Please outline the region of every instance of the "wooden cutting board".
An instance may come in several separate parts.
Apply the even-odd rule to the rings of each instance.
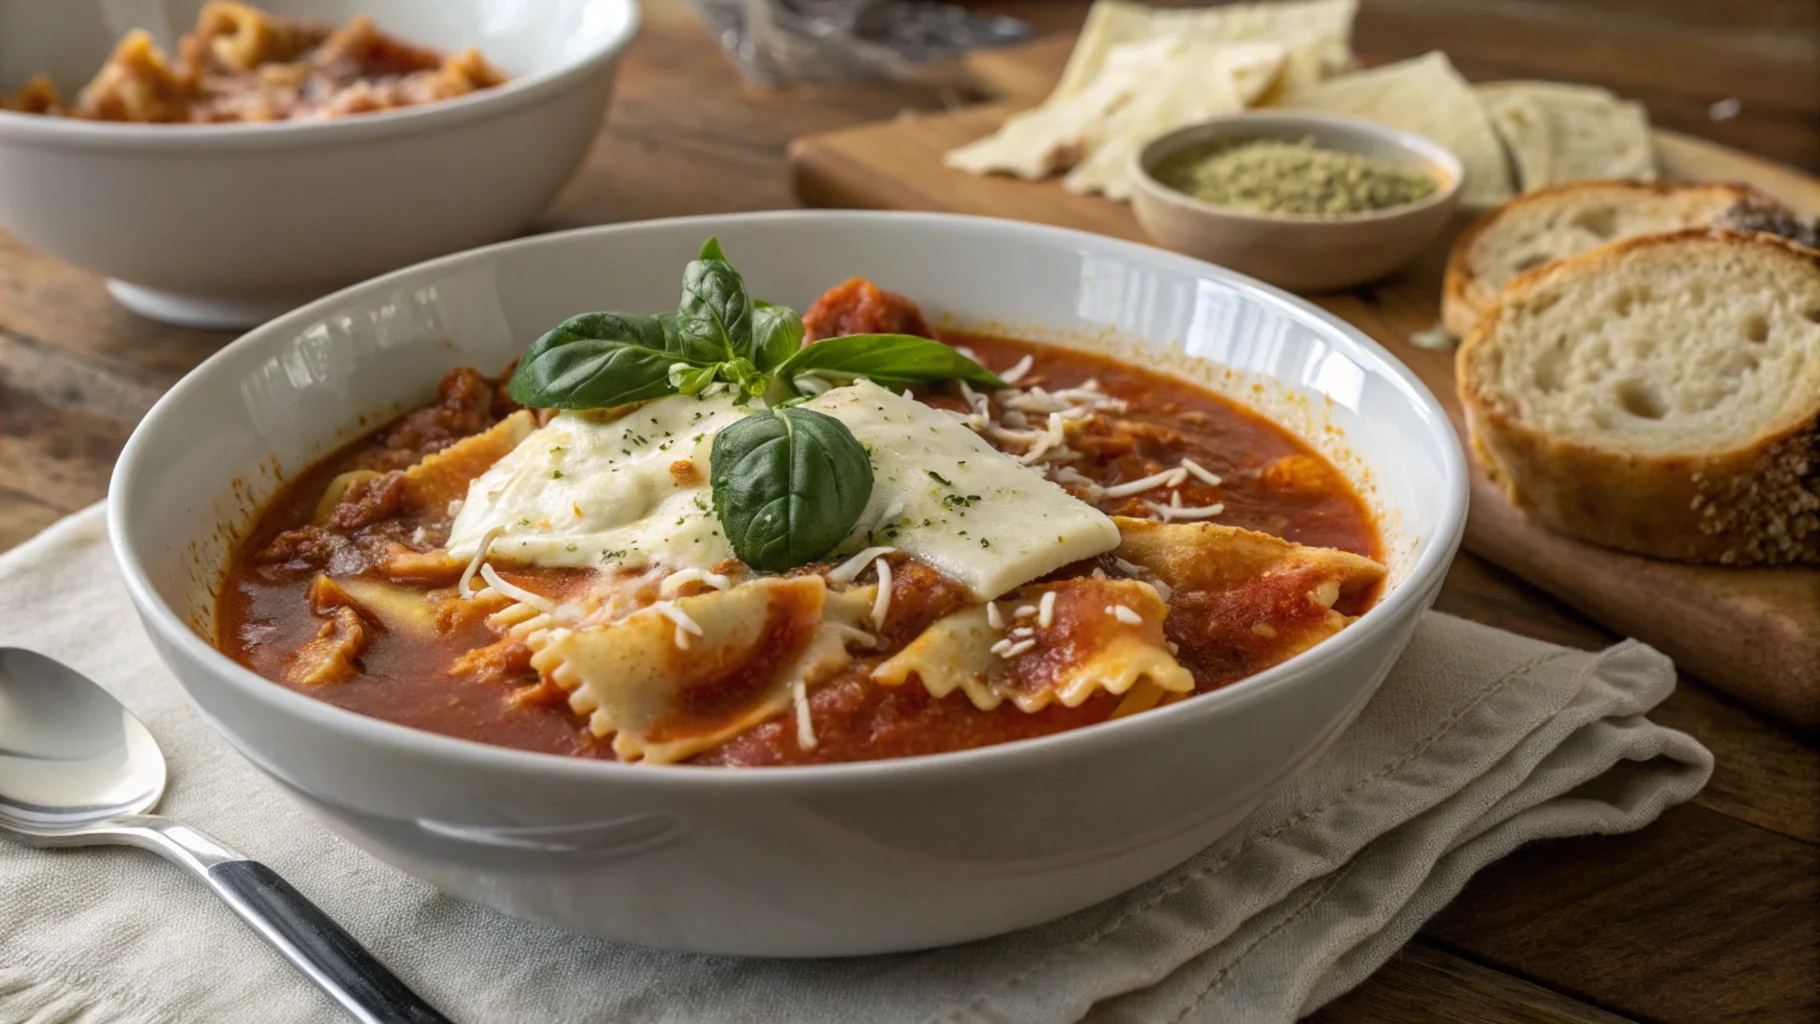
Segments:
[[[1640,638],[1671,655],[1682,668],[1773,714],[1809,728],[1820,728],[1820,571],[1703,568],[1632,556],[1578,542],[1530,523],[1474,465],[1466,547],[1568,602],[1616,632]],[[800,138],[790,148],[793,183],[801,200],[815,206],[956,212],[1039,222],[1147,242],[1128,207],[1099,197],[1070,195],[1055,181],[1032,183],[1004,177],[977,177],[944,168],[944,152],[994,130],[1008,114],[1032,106],[1049,93],[1072,46],[1071,36],[972,56],[969,69],[995,102],[944,114],[907,114],[894,121]],[[1451,352],[1418,348],[1409,339],[1438,322],[1441,273],[1448,248],[1462,221],[1417,264],[1386,280],[1355,291],[1309,297],[1377,339],[1410,366],[1446,405],[1460,429]],[[1662,171],[1670,178],[1746,181],[1806,212],[1820,211],[1820,181],[1787,167],[1679,133],[1655,133]]]

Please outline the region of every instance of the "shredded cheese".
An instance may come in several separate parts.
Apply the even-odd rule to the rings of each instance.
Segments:
[[[470,583],[486,558],[492,542],[505,531],[503,526],[497,526],[485,532],[477,545],[475,553],[459,579],[457,591],[464,598],[472,597],[474,592],[469,590]]]
[[[1142,624],[1142,618],[1136,611],[1124,605],[1111,605],[1106,609],[1120,622],[1133,625]]]
[[[512,584],[500,577],[490,564],[481,564],[479,571],[480,575],[493,590],[546,614],[554,614],[556,607],[555,603],[543,596]]]
[[[1222,478],[1204,467],[1190,458],[1184,457],[1179,462],[1180,467],[1210,486],[1221,486],[1223,482]]]
[[[1054,479],[1059,484],[1078,487],[1086,494],[1088,500],[1096,501],[1105,496],[1106,489],[1097,482],[1071,466],[1062,466],[1054,469]]]
[[[792,697],[795,708],[798,747],[805,750],[813,750],[817,745],[817,739],[813,729],[807,697],[805,680],[799,678],[792,683]]]
[[[1003,658],[1008,659],[1013,658],[1033,648],[1037,644],[1035,639],[1024,639],[1012,644],[1003,651],[997,652]]]
[[[676,628],[673,640],[679,649],[689,649],[689,635],[700,636],[705,635],[702,627],[682,609],[669,601],[658,601],[651,606],[651,610],[665,617],[675,624]]]
[[[1224,508],[1223,503],[1216,503],[1212,505],[1199,507],[1186,507],[1178,505],[1165,506],[1152,503],[1153,511],[1164,521],[1190,520],[1207,519],[1220,515]]]
[[[987,622],[992,629],[1004,630],[1006,623],[1003,616],[995,602],[987,602],[986,607]]]
[[[1033,365],[1033,356],[1026,354],[1011,367],[997,375],[1007,385],[1014,384],[1030,371]]]
[[[1046,591],[1039,602],[1037,622],[1039,628],[1047,629],[1053,624],[1056,596],[1054,591]]]
[[[892,579],[890,566],[886,558],[880,556],[874,562],[878,578],[877,592],[871,614],[871,620],[875,629],[882,631],[890,608],[892,592]]]
[[[1027,618],[1036,615],[1038,611],[1035,605],[1023,605],[1014,610],[1014,618],[1019,619]]]
[[[1031,448],[1017,458],[1020,463],[1027,465],[1037,462],[1053,449],[1061,448],[1066,445],[1065,420],[1058,412],[1051,412],[1048,417],[1047,430],[1037,435],[1035,442]]]
[[[693,582],[702,583],[717,590],[726,590],[731,586],[731,582],[727,576],[706,571],[699,568],[689,567],[670,574],[663,579],[659,586],[659,594],[666,598],[674,596],[684,585]]]
[[[895,553],[898,549],[887,546],[871,546],[857,553],[826,574],[826,578],[833,582],[848,583],[854,580],[880,556]]]
[[[1178,468],[1166,470],[1132,481],[1101,489],[1101,496],[1107,498],[1119,498],[1133,496],[1161,486],[1177,487],[1186,480],[1188,473],[1185,469]]]

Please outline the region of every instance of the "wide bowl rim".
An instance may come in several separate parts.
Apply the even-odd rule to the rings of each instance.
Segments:
[[[89,148],[166,151],[175,156],[224,151],[334,145],[419,134],[503,114],[547,100],[616,61],[639,35],[643,16],[639,0],[588,0],[617,10],[619,27],[592,48],[551,67],[508,79],[504,84],[450,99],[333,119],[195,124],[148,124],[92,121],[0,110],[0,143],[13,140]]]
[[[585,783],[646,787],[657,791],[756,788],[787,793],[861,788],[910,777],[954,779],[1032,765],[1065,748],[1079,757],[1142,741],[1152,734],[1184,728],[1336,666],[1404,617],[1420,613],[1444,576],[1464,532],[1468,495],[1464,453],[1442,405],[1412,371],[1376,341],[1323,309],[1243,274],[1153,246],[1063,228],[985,217],[913,212],[786,210],[667,218],[589,227],[497,243],[413,265],[337,291],[245,333],[190,371],[156,402],[125,444],[110,480],[107,513],[110,546],[129,594],[147,625],[161,640],[246,698],[360,744],[385,747],[426,760],[457,761],[474,768]],[[939,223],[1137,255],[1251,291],[1268,305],[1323,325],[1346,352],[1390,379],[1432,433],[1442,454],[1441,479],[1447,493],[1431,540],[1408,574],[1359,619],[1340,633],[1278,665],[1219,690],[1146,713],[1031,739],[948,753],[851,763],[718,770],[686,765],[651,766],[513,749],[430,732],[359,714],[301,694],[252,672],[200,637],[154,588],[139,557],[125,499],[139,488],[140,466],[185,402],[245,353],[282,340],[357,293],[389,291],[410,277],[448,271],[587,236],[604,236],[660,226],[717,226],[828,219],[889,229],[911,223]],[[190,687],[168,657],[172,672],[189,697]],[[229,731],[204,713],[213,728]]]
[[[1352,116],[1331,113],[1269,110],[1223,115],[1192,122],[1156,136],[1130,156],[1127,172],[1140,189],[1157,202],[1252,225],[1342,229],[1368,225],[1381,225],[1415,217],[1455,202],[1465,182],[1464,162],[1451,149],[1427,136]],[[1224,130],[1266,126],[1292,128],[1297,125],[1317,126],[1377,139],[1429,165],[1439,166],[1447,175],[1434,192],[1421,200],[1380,210],[1331,217],[1262,213],[1208,203],[1163,184],[1149,170],[1160,157],[1190,143],[1187,139]]]

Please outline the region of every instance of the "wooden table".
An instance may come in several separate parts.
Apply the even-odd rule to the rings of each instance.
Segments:
[[[1718,755],[1717,773],[1701,796],[1637,835],[1556,842],[1523,850],[1483,874],[1378,975],[1316,1016],[1321,1021],[1613,1022],[1806,1021],[1820,1020],[1820,744],[1687,679],[1654,717],[1696,735]],[[1358,46],[1388,59],[1445,47],[1470,77],[1549,76],[1600,82],[1648,101],[1658,121],[1820,171],[1820,7],[1814,0],[1750,0],[1719,5],[1695,0],[1362,0]],[[792,207],[783,149],[791,137],[965,99],[907,86],[868,82],[769,93],[743,85],[680,0],[646,0],[646,32],[628,59],[610,117],[584,171],[536,225],[540,230],[673,215]],[[114,306],[94,276],[40,256],[0,233],[0,550],[16,545],[59,517],[102,498],[114,458],[132,427],[161,392],[230,337],[152,324]],[[1443,610],[1560,643],[1591,649],[1616,638],[1488,564],[1465,555],[1455,563],[1439,602]],[[1085,0],[1013,0],[988,6],[1029,18],[1042,32],[1077,27]],[[1712,122],[1706,108],[1727,97],[1743,101],[1739,117]]]

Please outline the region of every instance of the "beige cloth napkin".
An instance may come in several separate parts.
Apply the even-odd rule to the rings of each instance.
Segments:
[[[1672,690],[1674,674],[1665,656],[1631,641],[1596,655],[1567,650],[1436,614],[1424,620],[1400,663],[1356,723],[1322,760],[1286,786],[1230,836],[1155,881],[1061,921],[991,940],[917,954],[800,962],[690,956],[602,942],[523,922],[450,898],[367,857],[317,824],[200,723],[150,649],[111,565],[98,506],[72,517],[0,560],[0,644],[27,646],[66,660],[108,687],[143,719],[170,758],[171,786],[162,808],[266,862],[332,914],[416,988],[460,1022],[1049,1022],[1076,1021],[1268,1022],[1293,1020],[1355,985],[1386,960],[1481,867],[1533,839],[1635,830],[1694,794],[1710,775],[1712,756],[1692,738],[1641,717]],[[69,1024],[340,1021],[337,1011],[198,884],[147,852],[115,848],[43,852],[0,841],[0,1021]]]

